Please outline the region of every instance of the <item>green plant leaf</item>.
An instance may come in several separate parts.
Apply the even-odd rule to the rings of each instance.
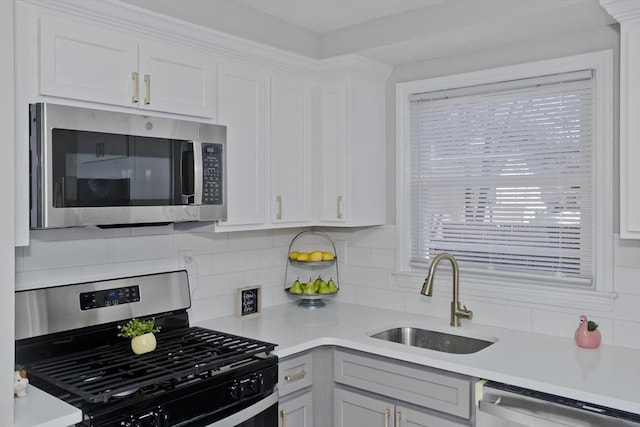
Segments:
[[[598,324],[590,320],[589,319],[587,326],[588,331],[594,331],[598,328]]]
[[[140,320],[133,318],[125,324],[117,327],[119,331],[118,336],[126,338],[132,338],[148,333],[156,333],[160,331],[160,327],[155,326],[155,318],[147,320]]]

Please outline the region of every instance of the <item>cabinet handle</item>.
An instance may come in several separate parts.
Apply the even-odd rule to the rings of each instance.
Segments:
[[[305,369],[294,374],[284,376],[284,380],[288,382],[298,380],[303,378],[306,376],[306,372]]]
[[[385,409],[385,427],[389,427],[390,412],[391,412],[389,408]]]
[[[138,72],[132,72],[131,75],[133,82],[133,94],[131,98],[132,103],[138,103],[139,101],[139,77]]]
[[[282,420],[281,427],[286,427],[286,415],[287,415],[286,411],[282,410],[281,409],[280,414]]]
[[[343,198],[342,196],[338,196],[337,199],[337,217],[338,219],[342,219],[343,218],[342,207]]]
[[[149,74],[145,74],[144,77],[145,86],[146,90],[146,95],[144,99],[144,103],[145,105],[149,105],[150,103],[150,76]]]
[[[276,201],[278,205],[277,213],[276,214],[276,218],[277,220],[281,220],[282,218],[282,197],[279,195],[276,196]]]
[[[400,411],[396,411],[396,422],[395,427],[400,427],[401,413]]]

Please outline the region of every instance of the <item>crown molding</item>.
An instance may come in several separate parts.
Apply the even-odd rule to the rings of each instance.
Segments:
[[[96,22],[148,37],[186,45],[208,51],[215,55],[239,61],[251,62],[272,70],[288,72],[312,78],[324,78],[346,72],[378,79],[386,79],[392,70],[392,66],[354,54],[333,58],[319,60],[241,38],[164,15],[116,0],[18,0],[19,4],[36,7],[54,14],[92,20]]]
[[[601,6],[617,21],[622,23],[622,22],[635,19],[640,19],[640,3],[636,0],[599,0]]]

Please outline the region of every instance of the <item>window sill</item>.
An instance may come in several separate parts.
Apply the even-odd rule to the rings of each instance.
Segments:
[[[609,312],[613,311],[617,293],[591,290],[565,288],[556,289],[540,284],[516,284],[508,286],[494,283],[496,281],[485,277],[461,277],[460,286],[461,299],[471,298],[492,301],[506,301],[529,306],[547,307],[552,306],[590,311]],[[425,278],[425,274],[397,272],[393,274],[397,288],[401,290],[414,290],[418,294]],[[444,272],[435,279],[434,294],[440,296],[451,296],[451,275]]]

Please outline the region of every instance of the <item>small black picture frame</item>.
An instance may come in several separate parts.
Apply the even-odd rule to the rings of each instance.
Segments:
[[[254,286],[250,287],[246,287],[238,289],[237,296],[237,305],[236,311],[237,317],[244,319],[258,316],[261,312],[262,294],[261,286]]]

